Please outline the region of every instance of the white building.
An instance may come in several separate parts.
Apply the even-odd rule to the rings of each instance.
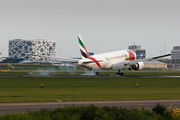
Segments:
[[[174,46],[172,51],[171,49],[171,59],[172,63],[180,63],[180,46],[175,46]]]
[[[19,39],[15,39],[13,40],[9,40],[9,57],[18,58],[25,58],[27,60],[38,61],[36,60],[41,61],[46,61],[51,59],[43,57],[35,56],[31,56],[26,53],[30,53],[43,55],[54,56],[56,55],[56,49],[55,51],[56,45],[56,41],[48,40],[25,40]]]

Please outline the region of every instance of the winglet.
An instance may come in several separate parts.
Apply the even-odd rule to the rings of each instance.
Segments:
[[[89,56],[88,51],[87,50],[82,39],[80,34],[78,34],[78,38],[80,50],[82,59],[90,57]]]

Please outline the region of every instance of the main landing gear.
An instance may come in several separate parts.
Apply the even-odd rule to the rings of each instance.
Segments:
[[[95,75],[99,76],[99,72],[95,72]]]
[[[119,71],[121,71],[119,68],[118,71],[116,74],[116,76],[124,76],[124,73]]]

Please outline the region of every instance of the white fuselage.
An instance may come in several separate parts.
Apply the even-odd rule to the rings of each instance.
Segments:
[[[136,55],[133,51],[129,50],[120,50],[122,51],[117,51],[105,53],[101,54],[93,55],[88,58],[87,58],[80,60],[79,59],[78,65],[92,69],[111,69],[113,64],[119,63],[130,60],[134,60],[136,59]]]

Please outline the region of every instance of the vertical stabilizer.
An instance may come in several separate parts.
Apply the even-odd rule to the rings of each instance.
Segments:
[[[87,50],[82,39],[80,34],[78,34],[78,38],[80,50],[82,59],[90,57],[89,56],[88,51]]]

